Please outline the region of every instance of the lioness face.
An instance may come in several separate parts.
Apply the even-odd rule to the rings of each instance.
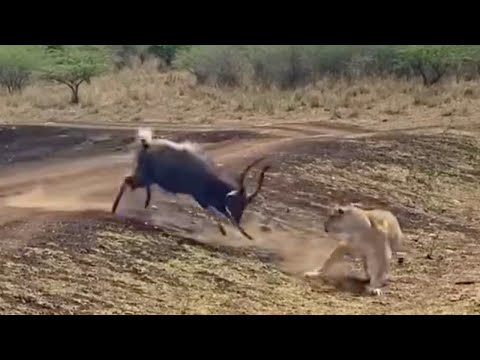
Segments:
[[[370,228],[371,226],[370,222],[362,210],[351,206],[344,207],[339,207],[334,209],[329,216],[325,222],[324,225],[325,232],[329,233],[344,234],[349,234],[364,230]]]

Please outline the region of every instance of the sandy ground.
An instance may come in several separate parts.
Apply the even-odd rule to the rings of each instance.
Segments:
[[[202,143],[216,161],[232,171],[237,171],[255,157],[266,155],[273,167],[267,176],[264,190],[248,211],[245,228],[256,238],[252,243],[228,226],[228,236],[222,237],[190,198],[155,191],[151,209],[141,209],[145,194],[141,190],[124,195],[117,215],[110,214],[111,205],[123,177],[131,167],[130,144],[135,134],[135,128],[94,126],[5,126],[0,128],[0,146],[4,149],[0,159],[0,313],[89,314],[118,313],[197,314],[442,313],[477,313],[480,308],[480,268],[477,261],[480,250],[477,241],[479,229],[474,178],[478,173],[479,144],[474,137],[461,134],[441,134],[423,129],[374,131],[370,128],[284,123],[280,125],[216,127],[208,131],[207,126],[160,126],[157,135],[177,139],[193,139]],[[384,296],[378,298],[362,295],[363,283],[358,264],[347,261],[336,269],[334,281],[306,280],[300,274],[322,264],[336,243],[324,234],[322,223],[329,205],[351,201],[388,208],[397,215],[407,235],[407,261],[403,266],[393,265],[391,282]]]

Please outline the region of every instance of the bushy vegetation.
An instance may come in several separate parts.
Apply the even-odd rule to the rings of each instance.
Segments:
[[[290,89],[312,83],[323,77],[341,77],[349,79],[365,76],[390,76],[412,78],[417,77],[422,79],[424,85],[431,86],[447,75],[453,75],[470,79],[479,77],[480,71],[480,46],[450,45],[400,45],[396,46],[380,45],[266,45],[262,46],[234,45],[213,46],[194,46],[187,51],[181,51],[175,65],[191,72],[196,76],[199,83],[214,83],[221,86],[226,85],[230,86],[251,83],[263,86],[273,86],[283,89]]]
[[[29,82],[35,79],[43,79],[66,85],[71,92],[71,103],[75,104],[79,103],[79,90],[81,84],[90,82],[92,78],[115,68],[120,69],[126,66],[132,66],[137,58],[143,64],[150,56],[159,59],[167,66],[171,66],[179,50],[188,49],[189,45],[115,45],[111,46],[85,45],[81,46],[77,45],[31,45],[27,46],[23,45],[6,46],[0,46],[0,86],[6,89],[10,94],[22,91]]]
[[[64,84],[71,92],[71,103],[79,103],[79,90],[82,83],[89,83],[91,79],[106,72],[133,66],[137,62],[141,64],[152,58],[159,62],[159,68],[174,68],[187,71],[194,75],[198,84],[226,87],[252,86],[265,88],[294,89],[316,83],[323,78],[341,78],[348,81],[364,77],[394,77],[420,81],[426,86],[431,86],[448,77],[467,80],[477,79],[480,74],[480,46],[476,45],[273,45],[112,45],[108,46],[90,45],[54,45],[32,46],[21,45],[11,46],[0,46],[0,85],[10,94],[21,91],[36,78]]]
[[[41,49],[37,46],[26,46],[20,45],[8,46],[0,46],[0,86],[6,89],[10,94],[22,91],[24,87],[28,84],[31,79],[34,72],[41,69],[44,56]]]
[[[140,63],[144,63],[149,57],[159,59],[162,63],[168,67],[170,67],[175,59],[179,51],[189,49],[190,45],[113,45],[112,48],[114,57],[114,61],[117,68],[120,69],[126,66],[132,66],[137,59]]]

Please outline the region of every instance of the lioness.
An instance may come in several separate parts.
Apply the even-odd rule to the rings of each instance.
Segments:
[[[345,255],[362,259],[365,271],[370,283],[367,289],[370,294],[375,295],[382,294],[381,288],[388,282],[389,263],[393,255],[398,258],[399,263],[403,262],[403,255],[399,256],[403,241],[403,233],[397,219],[391,212],[384,210],[366,210],[350,205],[334,208],[324,224],[325,232],[335,235],[343,235],[343,239],[339,243],[321,269],[305,273],[305,276],[317,276],[327,271],[331,266]]]

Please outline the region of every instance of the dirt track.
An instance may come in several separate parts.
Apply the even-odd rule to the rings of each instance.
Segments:
[[[322,184],[309,180],[318,170],[317,160],[335,158],[335,170],[353,166],[367,154],[352,146],[378,134],[353,128],[329,128],[305,124],[300,126],[269,127],[207,131],[200,128],[185,129],[165,128],[158,135],[176,139],[191,139],[201,141],[218,162],[229,168],[238,169],[253,158],[262,155],[269,155],[274,168],[267,178],[265,189],[248,215],[247,230],[256,237],[255,247],[229,227],[227,237],[221,237],[192,201],[185,197],[174,197],[155,191],[152,204],[158,209],[142,210],[143,192],[128,193],[121,204],[120,217],[110,216],[109,211],[122,177],[129,171],[130,159],[128,145],[135,131],[131,129],[101,128],[28,127],[4,128],[0,132],[0,144],[5,150],[0,158],[0,224],[3,279],[1,311],[28,313],[109,313],[119,312],[208,313],[362,312],[408,312],[409,295],[402,292],[389,300],[364,300],[355,307],[344,307],[353,300],[326,292],[327,306],[315,309],[312,305],[319,301],[318,295],[297,284],[292,276],[316,266],[332,248],[332,242],[322,237],[321,218],[330,202],[361,201],[368,204],[393,204],[393,199],[374,193],[375,186],[356,191],[343,182],[335,188],[339,175],[326,169],[322,175]],[[216,308],[212,297],[225,295],[217,288],[241,286],[233,280],[225,280],[218,273],[204,284],[216,283],[217,290],[200,289],[196,292],[180,293],[179,277],[166,268],[153,270],[170,249],[169,257],[180,251],[177,246],[187,247],[188,255],[179,255],[179,261],[211,256],[198,266],[210,268],[219,263],[214,252],[241,258],[228,259],[225,272],[233,271],[237,265],[241,274],[251,272],[252,282],[244,285],[255,293],[254,286],[269,289],[268,282],[279,282],[269,294],[244,295],[252,305],[235,303],[236,295],[229,294]],[[409,231],[428,225],[463,234],[478,234],[477,224],[453,227],[455,214],[448,211],[434,218],[406,202],[394,208]],[[450,300],[433,305],[444,280],[439,280],[437,289],[429,288],[428,297],[423,299],[434,312],[449,311]],[[418,280],[409,279],[412,270],[407,266],[406,275],[391,288],[398,293],[402,287],[419,295]],[[444,266],[427,263],[422,265],[425,273],[416,275],[427,288],[432,275],[441,277]],[[172,299],[184,296],[192,298],[179,307],[166,301],[170,295]],[[471,312],[478,302],[461,302],[460,311]],[[291,290],[306,300],[296,309],[297,298],[288,299]],[[195,270],[197,282],[203,276],[213,276],[209,270]],[[400,194],[413,200],[416,196],[407,188]],[[82,283],[82,277],[96,279],[97,284]],[[466,255],[465,264],[472,260],[476,250]],[[208,248],[195,248],[195,241],[206,244]],[[455,297],[457,293],[453,287],[447,295]],[[156,236],[175,241],[175,245],[165,240],[160,241]],[[270,278],[261,281],[257,278],[267,274]],[[268,225],[269,231],[261,231],[261,225]],[[113,277],[117,283],[102,283]],[[263,271],[258,259],[269,268]],[[14,283],[23,276],[25,284]],[[276,288],[285,289],[283,293],[276,293]],[[310,284],[314,289],[325,285]],[[174,259],[163,264],[177,264]],[[172,290],[165,290],[170,281]],[[276,273],[276,268],[287,275]],[[224,305],[224,301],[235,305]]]
[[[128,173],[132,155],[127,151],[136,129],[118,130],[114,129],[38,127],[16,127],[4,129],[2,133],[5,140],[16,139],[13,145],[17,150],[3,157],[10,166],[4,168],[0,181],[0,196],[2,207],[0,211],[0,225],[4,230],[13,224],[22,223],[24,227],[33,222],[37,226],[40,221],[56,221],[64,216],[85,216],[85,212],[91,216],[93,211],[108,214],[122,178]],[[282,128],[263,128],[259,131],[234,130],[220,131],[205,131],[183,128],[181,132],[170,131],[159,134],[176,139],[194,139],[202,142],[207,150],[221,165],[225,164],[230,168],[237,169],[255,157],[269,155],[269,161],[275,165],[275,152],[292,146],[303,139],[340,136],[351,132],[345,131],[303,127],[297,128],[282,127]],[[121,204],[119,214],[162,227],[170,224],[172,230],[194,232],[211,224],[207,222],[201,223],[195,230],[191,229],[190,215],[178,211],[182,206],[196,210],[190,199],[170,196],[155,192],[152,203],[160,211],[135,211],[142,208],[141,203],[142,191],[137,191],[134,195],[127,194]],[[8,248],[15,247],[20,244],[2,241],[1,245]],[[217,240],[231,246],[228,238]],[[240,237],[241,244],[247,245]],[[21,149],[28,149],[25,154]],[[174,216],[170,211],[177,211]],[[12,149],[11,145],[7,145],[8,149]]]
[[[13,146],[9,144],[3,145],[8,149],[16,148],[11,155],[4,153],[4,162],[12,166],[4,166],[0,180],[0,196],[5,209],[1,210],[1,219],[23,219],[30,209],[38,209],[37,213],[47,213],[51,211],[66,211],[101,210],[108,211],[123,176],[128,173],[131,162],[131,155],[127,152],[129,148],[128,142],[133,140],[134,129],[120,131],[111,129],[91,130],[74,130],[43,127],[24,128],[15,126],[15,133],[8,128],[0,133],[5,140],[14,141]],[[196,132],[183,129],[181,134],[173,132],[162,133],[175,139],[193,139],[203,142],[205,147],[219,162],[234,168],[238,168],[255,157],[274,154],[278,150],[292,145],[294,140],[306,138],[328,136],[338,136],[346,132],[311,129],[311,135],[302,134],[308,129],[302,128],[300,134],[297,129],[281,128],[283,129],[266,129],[259,132],[240,130],[202,132],[199,137]],[[38,144],[40,136],[44,138],[43,143]],[[269,159],[274,161],[274,156]],[[117,152],[108,151],[112,149]]]

